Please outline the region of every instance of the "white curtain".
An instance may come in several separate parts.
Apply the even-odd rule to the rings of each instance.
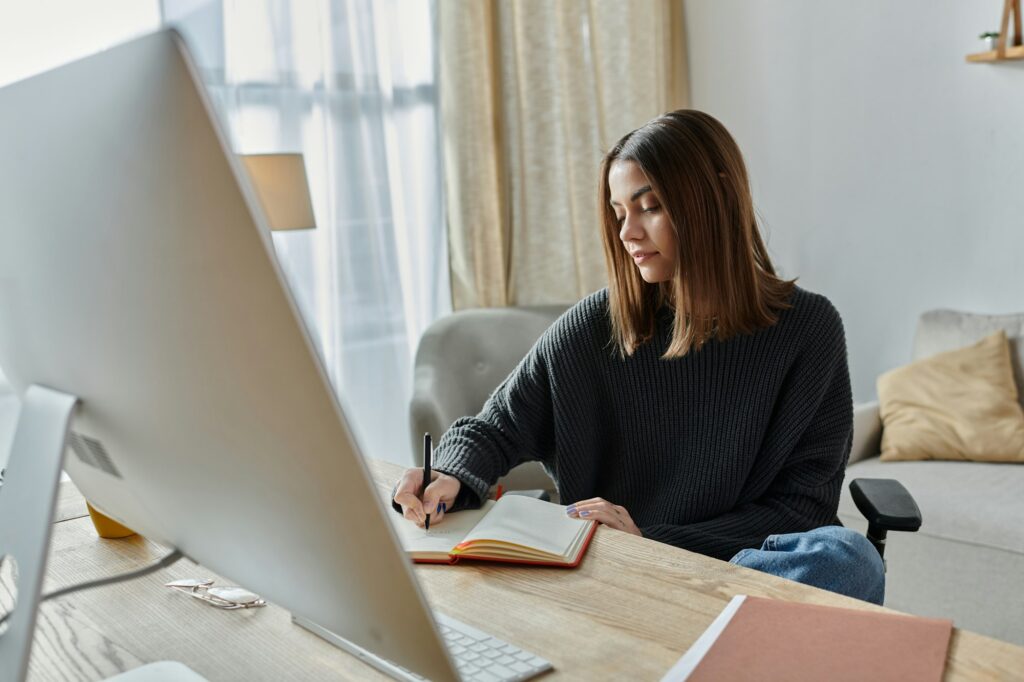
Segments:
[[[318,226],[312,231],[274,233],[276,252],[359,440],[369,455],[404,463],[412,461],[407,430],[413,353],[425,325],[450,310],[440,171],[435,53],[435,3],[415,0],[163,0],[164,23],[178,27],[192,49],[237,153],[303,152]]]

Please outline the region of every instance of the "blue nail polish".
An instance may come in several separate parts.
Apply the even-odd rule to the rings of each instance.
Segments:
[[[440,513],[442,510],[442,504],[439,502],[437,506],[435,514],[436,513]]]
[[[579,513],[580,516],[588,516],[590,515],[590,511],[584,510]]]
[[[447,505],[446,503],[442,503],[442,512],[446,512],[447,510]]]
[[[575,505],[569,505],[566,509],[567,514],[568,513],[573,513],[577,510]]]

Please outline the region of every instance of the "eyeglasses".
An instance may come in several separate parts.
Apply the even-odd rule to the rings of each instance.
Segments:
[[[214,579],[182,579],[165,583],[165,586],[206,602],[218,608],[227,610],[252,608],[265,606],[267,602],[254,593],[237,586],[213,587]]]

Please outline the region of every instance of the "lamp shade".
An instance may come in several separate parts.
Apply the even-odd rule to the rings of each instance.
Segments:
[[[240,155],[253,183],[271,230],[286,230],[311,229],[315,227],[315,220],[302,155],[294,153]]]

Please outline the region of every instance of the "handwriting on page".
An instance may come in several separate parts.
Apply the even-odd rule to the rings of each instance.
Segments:
[[[415,533],[416,537],[422,537],[429,538],[439,536],[448,536],[457,535],[461,536],[464,532],[457,529],[438,528],[432,527],[429,532],[419,528]]]

